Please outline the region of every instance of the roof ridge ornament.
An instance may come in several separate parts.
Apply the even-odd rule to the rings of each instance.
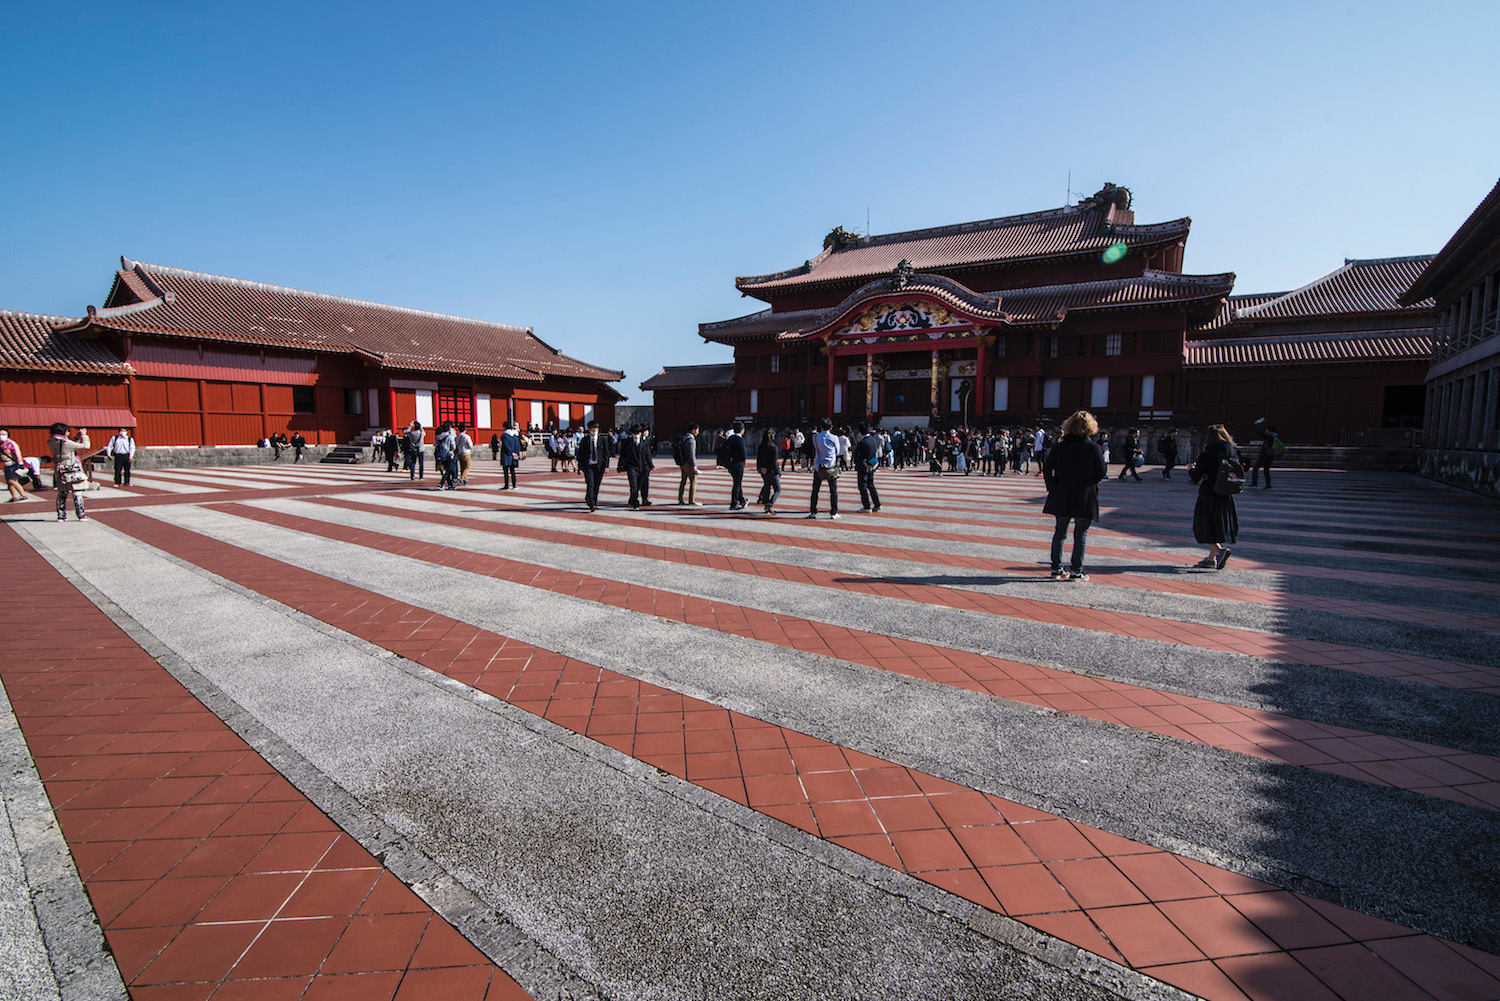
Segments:
[[[824,249],[836,251],[860,242],[861,238],[860,234],[848,231],[840,225],[835,227],[824,239],[823,244]]]
[[[897,290],[903,289],[909,284],[915,272],[910,260],[904,259],[892,270],[891,285],[892,289]]]

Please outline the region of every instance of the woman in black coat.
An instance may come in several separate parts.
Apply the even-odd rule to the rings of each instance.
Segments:
[[[1090,578],[1083,570],[1087,530],[1099,518],[1098,485],[1109,474],[1101,450],[1091,437],[1099,431],[1096,419],[1087,411],[1077,411],[1062,424],[1062,439],[1047,454],[1042,470],[1048,493],[1043,511],[1055,515],[1056,525],[1051,547],[1051,578],[1057,580],[1086,581]],[[1061,560],[1062,549],[1070,519],[1074,525],[1074,541],[1069,571],[1063,571]]]
[[[1221,462],[1230,457],[1238,458],[1234,440],[1223,424],[1210,425],[1208,442],[1189,474],[1190,481],[1199,484],[1199,495],[1194,509],[1193,530],[1196,541],[1210,545],[1208,556],[1194,566],[1206,569],[1222,569],[1233,551],[1223,544],[1236,542],[1238,529],[1237,510],[1233,495],[1220,495],[1214,488]]]

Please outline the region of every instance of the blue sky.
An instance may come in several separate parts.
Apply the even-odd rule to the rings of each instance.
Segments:
[[[1295,289],[1353,258],[1435,253],[1500,177],[1500,104],[1491,75],[1500,11],[1496,2],[1153,3],[767,2],[751,5],[685,3],[32,4],[7,12],[0,79],[9,98],[0,137],[8,207],[0,308],[75,316],[103,299],[119,256],[357,298],[532,326],[545,341],[587,361],[625,370],[629,403],[651,402],[636,386],[663,365],[728,361],[729,350],[700,340],[696,325],[762,308],[734,291],[734,276],[786,269],[816,254],[833,226],[887,232],[1052,208],[1106,180],[1131,187],[1141,223],[1192,216],[1186,271],[1236,271],[1238,292]]]

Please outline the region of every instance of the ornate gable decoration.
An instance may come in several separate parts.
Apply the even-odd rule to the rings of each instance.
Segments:
[[[943,306],[929,302],[914,300],[910,301],[879,303],[866,308],[848,323],[834,332],[834,337],[884,333],[935,332],[948,328],[969,326],[968,322],[956,316]]]

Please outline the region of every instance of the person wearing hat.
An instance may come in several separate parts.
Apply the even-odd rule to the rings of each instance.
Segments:
[[[66,521],[66,504],[68,496],[72,495],[75,512],[79,520],[86,520],[82,491],[87,476],[78,453],[89,449],[91,445],[86,428],[79,428],[77,441],[68,437],[69,427],[64,421],[51,425],[48,445],[53,459],[57,493],[56,506],[58,521]]]

